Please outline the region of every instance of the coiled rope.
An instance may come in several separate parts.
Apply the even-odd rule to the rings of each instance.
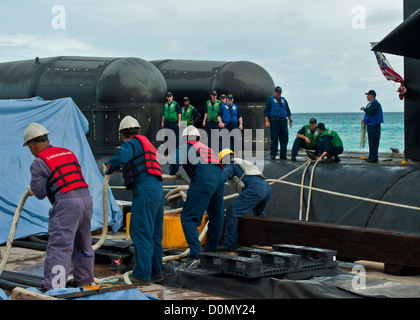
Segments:
[[[367,128],[363,120],[361,121],[361,125],[360,142],[360,147],[363,148],[364,148],[367,141],[366,132]]]

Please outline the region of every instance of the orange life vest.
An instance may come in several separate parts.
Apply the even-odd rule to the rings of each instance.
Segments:
[[[157,153],[156,149],[146,137],[141,135],[136,135],[132,137],[139,140],[143,147],[144,153],[135,157],[128,162],[123,168],[123,175],[125,182],[126,189],[128,190],[132,188],[133,181],[134,177],[142,172],[147,171],[151,175],[155,175],[162,181],[162,177],[161,168],[158,160]],[[134,168],[144,164],[145,168],[134,173]],[[145,160],[140,162],[135,162],[135,160],[144,155]]]
[[[77,157],[68,149],[56,147],[49,147],[37,155],[44,160],[51,171],[51,173],[47,180],[47,195],[51,203],[55,202],[54,196],[59,190],[64,194],[72,190],[80,188],[87,188],[88,186],[84,179]],[[58,186],[55,190],[51,189],[56,182]]]
[[[188,141],[187,143],[193,146],[197,151],[200,157],[200,159],[209,164],[214,164],[218,165],[223,169],[222,165],[219,161],[213,150],[199,141]]]

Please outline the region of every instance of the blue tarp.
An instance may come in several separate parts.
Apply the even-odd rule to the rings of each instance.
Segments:
[[[89,190],[93,200],[94,211],[92,221],[92,230],[101,229],[103,224],[103,176],[99,170],[85,135],[88,131],[88,121],[71,98],[66,98],[49,101],[36,97],[31,99],[11,100],[0,100],[0,229],[0,244],[6,243],[8,238],[12,222],[16,209],[21,198],[30,182],[30,166],[34,159],[28,147],[23,147],[23,136],[25,128],[32,122],[36,122],[44,126],[49,132],[50,143],[55,146],[67,148],[74,152],[80,162],[85,179],[89,186]],[[51,207],[50,201],[46,198],[41,201],[33,196],[28,198],[23,208],[14,239],[26,237],[30,235],[47,233],[48,223],[48,212]],[[113,232],[117,231],[121,225],[123,215],[109,188],[108,190],[108,225],[112,227]]]
[[[134,287],[133,289],[121,290],[90,295],[83,296],[70,299],[73,300],[160,300],[154,296],[147,293],[143,293]],[[33,291],[37,293],[41,293],[46,295],[51,296],[62,294],[77,293],[85,291],[81,288],[70,288],[52,289],[44,293],[43,293],[35,288],[27,288],[28,290]],[[0,288],[0,300],[9,300],[11,299],[10,295],[9,298]]]

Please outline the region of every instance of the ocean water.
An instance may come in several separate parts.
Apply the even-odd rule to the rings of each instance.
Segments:
[[[317,119],[318,123],[323,122],[327,128],[336,131],[342,139],[344,147],[344,151],[365,152],[369,152],[369,146],[367,140],[364,148],[360,148],[361,136],[361,121],[365,115],[362,111],[357,113],[296,113],[292,114],[293,126],[289,130],[289,138],[288,149],[291,149],[297,133],[301,127],[309,123],[309,119],[313,117]],[[384,122],[381,126],[381,136],[379,148],[379,152],[391,152],[390,148],[397,148],[402,154],[404,151],[404,112],[384,112]]]

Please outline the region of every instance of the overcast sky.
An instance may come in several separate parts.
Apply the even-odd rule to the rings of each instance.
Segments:
[[[247,60],[258,64],[268,71],[275,83],[283,87],[283,95],[288,101],[292,112],[358,112],[361,106],[366,106],[365,92],[374,88],[385,111],[403,112],[403,103],[396,92],[398,85],[386,80],[380,71],[374,55],[370,50],[370,42],[379,41],[403,21],[403,0],[215,0],[211,1],[189,0],[123,0],[119,1],[101,0],[41,0],[2,1],[0,5],[0,62],[67,55],[118,57],[137,57],[147,60],[170,59],[183,59],[229,61]],[[388,59],[395,71],[403,76],[403,58],[386,54]]]

